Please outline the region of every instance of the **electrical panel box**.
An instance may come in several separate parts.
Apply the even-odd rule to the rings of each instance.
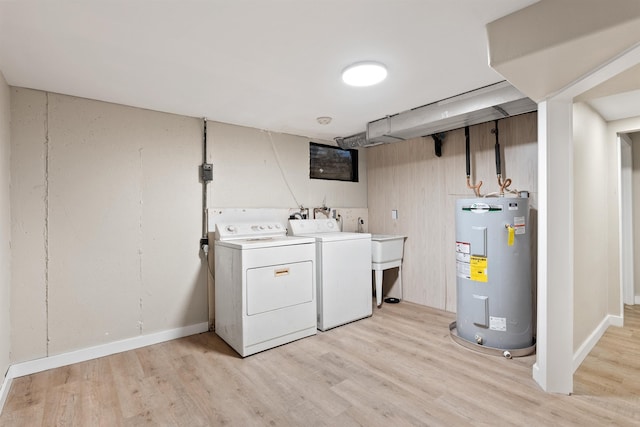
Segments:
[[[205,163],[201,165],[201,180],[204,182],[209,182],[213,180],[213,165],[209,163]]]

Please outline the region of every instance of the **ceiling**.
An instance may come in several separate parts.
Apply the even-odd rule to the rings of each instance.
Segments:
[[[586,102],[600,114],[607,121],[611,121],[640,116],[640,64],[639,64],[621,73],[613,78],[601,84],[578,96],[575,101],[579,102],[583,101]]]
[[[0,1],[0,67],[9,85],[36,89],[281,132],[322,139],[351,135],[363,131],[367,122],[504,80],[488,66],[485,24],[535,2],[530,0],[201,0],[163,1],[159,0],[47,1],[5,1]],[[366,59],[386,63],[390,76],[380,85],[367,88],[347,87],[339,77],[346,65]],[[316,122],[320,115],[334,118],[327,126]]]
[[[189,116],[327,140],[364,132],[366,123],[501,81],[503,77],[488,66],[486,24],[536,2],[532,0],[161,0],[37,1],[1,0],[0,5],[0,69],[9,85],[48,91]],[[640,115],[640,65],[575,99],[586,101],[608,121]],[[340,73],[348,65],[368,59],[386,63],[390,76],[380,85],[367,88],[350,87],[341,82]],[[316,117],[333,117],[329,125],[318,124]]]

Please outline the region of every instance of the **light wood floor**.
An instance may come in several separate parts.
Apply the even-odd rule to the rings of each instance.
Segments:
[[[203,426],[219,425],[242,426],[401,426],[406,425],[461,426],[468,425],[515,426],[563,426],[640,425],[640,308],[625,310],[626,328],[610,328],[575,376],[575,393],[571,396],[545,394],[530,377],[535,356],[509,360],[468,350],[452,342],[448,334],[448,325],[454,318],[453,314],[408,303],[396,305],[386,304],[370,318],[243,359],[239,357],[213,333],[202,334],[15,379],[0,422],[2,426],[72,425],[83,426],[123,426],[140,425]]]

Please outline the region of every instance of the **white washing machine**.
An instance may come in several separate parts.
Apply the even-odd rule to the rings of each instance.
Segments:
[[[367,233],[340,232],[336,219],[313,219],[311,220],[290,220],[289,224],[292,235],[312,237],[316,240],[316,256],[317,314],[318,318],[317,327],[322,331],[373,315],[372,314],[371,242],[371,235]]]
[[[299,339],[316,334],[315,240],[310,238],[286,236],[286,227],[279,223],[238,223],[234,224],[216,224],[215,258],[215,332],[237,352],[243,357]]]

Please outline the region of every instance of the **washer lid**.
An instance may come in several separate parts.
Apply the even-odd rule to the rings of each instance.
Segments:
[[[274,236],[270,237],[262,237],[241,239],[225,240],[216,240],[214,245],[243,250],[285,246],[291,246],[305,244],[315,243],[315,239],[311,237],[279,236]]]
[[[327,233],[326,231],[321,233],[315,233],[300,235],[301,236],[313,237],[317,242],[347,241],[348,240],[371,240],[371,234],[367,233],[340,232]]]

